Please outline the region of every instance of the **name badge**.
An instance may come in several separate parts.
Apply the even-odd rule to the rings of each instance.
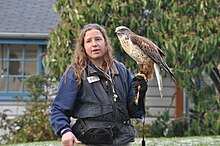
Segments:
[[[91,77],[87,77],[88,82],[91,83],[101,80],[100,79],[98,76],[89,76]]]

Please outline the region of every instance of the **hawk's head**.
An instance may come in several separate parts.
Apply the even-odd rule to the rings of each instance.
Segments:
[[[115,30],[115,32],[120,42],[123,49],[129,54],[128,52],[133,50],[134,45],[131,40],[130,37],[130,36],[132,33],[132,31],[128,28],[124,26],[118,26]]]
[[[120,26],[116,28],[115,31],[116,35],[119,37],[124,37],[124,39],[129,39],[129,35],[131,32],[132,31],[128,28],[124,26]]]

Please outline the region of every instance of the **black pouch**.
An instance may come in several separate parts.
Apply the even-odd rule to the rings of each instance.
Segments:
[[[105,122],[89,121],[84,120],[80,119],[78,119],[74,125],[73,124],[72,130],[74,134],[77,138],[79,140],[83,142],[81,143],[88,144],[112,144],[113,142],[115,127],[115,125],[109,122]]]

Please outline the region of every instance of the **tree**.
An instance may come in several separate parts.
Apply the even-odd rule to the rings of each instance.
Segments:
[[[49,41],[47,49],[48,49],[48,65],[51,70],[50,74],[53,74],[58,80],[70,62],[71,55],[74,47],[74,41],[78,36],[79,31],[85,24],[90,23],[97,23],[102,25],[107,28],[107,32],[112,42],[113,47],[117,49],[115,52],[118,59],[124,60],[128,65],[132,66],[135,63],[125,54],[121,55],[122,49],[119,44],[116,36],[114,33],[116,26],[121,25],[125,25],[130,27],[134,29],[138,28],[138,33],[145,32],[146,30],[145,23],[146,25],[147,20],[142,18],[147,17],[147,12],[145,12],[146,7],[147,3],[143,0],[134,2],[135,1],[123,1],[113,0],[112,2],[108,1],[90,1],[82,0],[72,1],[58,0],[55,8],[61,17],[62,23],[58,25],[57,30],[51,32]],[[127,59],[130,61],[125,61]]]
[[[195,106],[194,110],[199,113],[204,113],[209,115],[210,110],[215,111],[215,115],[219,119],[220,108],[219,104],[220,80],[219,70],[220,58],[220,15],[219,8],[220,2],[217,0],[158,0],[149,1],[141,0],[114,0],[110,1],[90,0],[58,0],[55,6],[56,12],[61,16],[62,22],[58,26],[56,30],[51,31],[47,49],[48,51],[45,58],[46,64],[50,69],[50,74],[58,80],[71,62],[71,57],[75,41],[81,28],[88,23],[98,23],[104,26],[107,30],[107,32],[111,39],[113,48],[115,48],[115,56],[124,63],[128,67],[134,69],[135,64],[133,60],[124,53],[114,33],[116,27],[120,25],[128,26],[131,30],[140,35],[146,36],[157,44],[166,53],[166,61],[171,68],[173,68],[174,73],[178,80],[179,85],[185,92]],[[209,78],[211,82],[205,82]]]
[[[152,36],[152,40],[157,40],[158,44],[163,48],[168,55],[166,59],[168,63],[172,66],[176,75],[180,85],[184,90],[194,105],[194,107],[191,111],[194,119],[191,119],[191,122],[197,125],[197,129],[191,127],[191,131],[194,135],[203,134],[220,134],[220,128],[219,124],[220,114],[220,102],[219,104],[220,96],[220,76],[218,67],[220,63],[220,22],[219,15],[220,17],[220,11],[218,11],[220,2],[216,0],[207,0],[201,1],[197,0],[195,1],[187,0],[179,1],[154,1],[154,9],[152,9],[152,21],[149,29],[148,30],[147,36]],[[212,131],[207,131],[205,130],[210,128],[216,129]],[[213,82],[207,82],[207,79],[211,80]]]

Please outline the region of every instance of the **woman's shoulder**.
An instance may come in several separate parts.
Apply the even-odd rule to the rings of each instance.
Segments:
[[[122,68],[127,69],[125,65],[121,62],[117,60],[114,60],[115,65]]]
[[[119,71],[120,72],[124,74],[131,74],[130,70],[126,67],[124,63],[120,62],[121,61],[114,60],[114,62],[116,66]]]
[[[64,76],[65,76],[70,79],[75,80],[77,79],[76,74],[75,76],[74,68],[71,66],[67,68],[64,74]]]

